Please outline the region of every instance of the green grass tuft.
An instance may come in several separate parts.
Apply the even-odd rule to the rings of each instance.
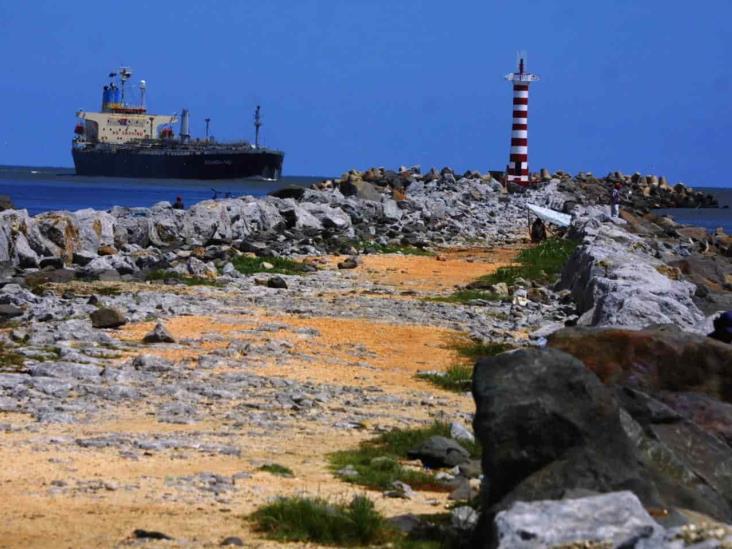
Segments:
[[[416,377],[426,380],[439,387],[444,389],[456,392],[465,392],[470,390],[472,381],[473,366],[456,364],[449,367],[445,372],[437,373],[432,372],[426,373],[418,373]]]
[[[503,297],[493,293],[483,290],[463,289],[446,296],[438,296],[425,298],[426,301],[450,303],[466,303],[475,300],[498,301],[505,301],[511,299],[508,297]]]
[[[536,246],[522,250],[517,257],[517,265],[502,267],[495,272],[478,279],[481,283],[494,284],[501,282],[511,285],[519,278],[529,281],[536,281],[542,283],[551,283],[559,274],[579,243],[578,241],[565,239],[553,238],[544,241]]]
[[[293,471],[289,468],[276,463],[272,463],[270,464],[266,464],[259,467],[258,470],[269,473],[274,475],[286,477],[294,477]]]
[[[24,363],[25,357],[22,355],[16,352],[11,348],[7,347],[4,343],[0,342],[0,373],[25,373]]]
[[[363,441],[356,449],[342,450],[330,455],[330,469],[336,473],[342,469],[349,466],[357,472],[356,476],[341,476],[345,481],[376,489],[384,490],[390,488],[393,482],[398,480],[409,484],[412,488],[441,490],[445,488],[434,477],[431,472],[404,467],[399,461],[407,458],[407,452],[432,436],[441,436],[450,437],[450,428],[447,423],[436,422],[431,425],[416,429],[394,429],[371,440]],[[463,441],[459,443],[475,457],[480,456],[480,447],[476,444],[470,444]]]
[[[240,256],[232,259],[232,263],[237,270],[241,273],[247,275],[265,272],[275,274],[300,275],[310,271],[310,269],[302,263],[283,258],[273,257],[256,257]],[[274,269],[266,269],[261,265],[265,262],[272,264]]]
[[[441,388],[456,392],[462,392],[469,391],[472,383],[473,365],[469,364],[458,363],[450,366],[443,372],[437,373],[433,372],[419,373],[417,377],[428,381]],[[450,343],[450,348],[458,352],[461,356],[474,362],[478,358],[486,356],[493,356],[515,348],[511,345],[506,343],[497,343],[493,342],[485,343],[464,339],[460,339]]]
[[[269,538],[284,542],[300,541],[345,547],[364,546],[383,543],[396,535],[382,515],[376,511],[373,503],[366,496],[356,496],[348,503],[332,503],[324,499],[297,496],[280,498],[258,509],[250,517],[258,531],[265,533]]]

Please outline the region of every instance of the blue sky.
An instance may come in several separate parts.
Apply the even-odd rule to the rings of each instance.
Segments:
[[[70,143],[77,109],[97,110],[106,73],[124,63],[148,83],[148,106],[155,112],[170,113],[190,108],[193,134],[203,134],[203,117],[211,117],[212,134],[221,139],[252,138],[251,114],[257,102],[263,106],[265,144],[286,150],[286,174],[336,175],[352,167],[420,165],[482,170],[503,168],[507,162],[511,120],[511,88],[501,77],[514,68],[516,50],[527,50],[529,69],[543,77],[530,91],[530,169],[588,170],[602,175],[613,169],[659,173],[695,186],[732,184],[727,164],[732,130],[732,34],[727,28],[732,17],[732,1],[708,0],[694,4],[679,0],[452,0],[323,0],[155,1],[0,1],[0,164],[71,166]]]

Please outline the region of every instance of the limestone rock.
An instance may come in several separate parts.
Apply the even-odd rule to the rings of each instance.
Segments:
[[[653,519],[633,493],[624,491],[577,499],[553,501],[517,502],[509,509],[498,514],[496,518],[498,547],[505,549],[530,549],[572,545],[587,542],[604,543],[613,548],[626,547],[635,547],[640,540],[656,540],[660,545],[664,531]]]

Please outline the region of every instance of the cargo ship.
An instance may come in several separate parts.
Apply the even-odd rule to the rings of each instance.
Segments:
[[[192,138],[190,134],[190,113],[186,108],[173,115],[149,114],[145,105],[146,83],[143,79],[135,89],[129,82],[132,72],[127,66],[109,74],[110,81],[103,87],[101,112],[79,111],[72,144],[72,154],[77,175],[140,178],[218,179],[254,178],[276,180],[281,176],[284,152],[260,146],[259,135],[262,124],[259,105],[256,109],[254,119],[255,141],[219,142],[209,135],[209,118],[205,118],[206,132],[204,138]],[[173,129],[178,124],[177,136]]]

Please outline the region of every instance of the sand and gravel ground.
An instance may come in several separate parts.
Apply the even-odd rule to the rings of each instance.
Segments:
[[[380,398],[368,404],[368,418],[352,429],[336,428],[327,418],[349,415],[349,407],[361,404],[337,397],[318,408],[281,413],[274,428],[237,427],[227,416],[247,404],[215,399],[200,407],[197,421],[187,424],[162,423],[154,413],[155,399],[123,403],[103,413],[90,423],[42,424],[20,414],[0,413],[0,423],[8,426],[0,436],[0,547],[109,547],[113,546],[216,547],[226,536],[240,536],[250,548],[276,546],[252,531],[244,517],[273,496],[299,493],[342,498],[363,490],[338,480],[327,468],[327,453],[352,446],[388,427],[417,425],[441,417],[467,416],[474,409],[470,396],[446,392],[414,377],[418,370],[440,370],[461,359],[448,344],[463,335],[454,330],[430,325],[428,317],[421,324],[398,323],[341,315],[300,316],[253,306],[241,313],[165,317],[166,326],[179,342],[146,347],[146,352],[172,360],[179,368],[196,369],[195,358],[245,342],[255,347],[276,343],[286,350],[274,356],[241,357],[257,375],[304,383],[357,388],[367,395],[370,389],[378,386]],[[398,255],[367,256],[352,277],[352,287],[338,293],[359,292],[359,285],[365,280],[386,288],[415,291],[373,295],[373,299],[411,300],[418,294],[440,294],[511,262],[516,250],[471,250],[444,253],[442,258]],[[241,448],[240,455],[207,454],[188,447],[146,451],[131,456],[114,447],[80,447],[72,441],[112,435],[127,436],[178,436],[210,441],[225,437],[226,444]],[[440,512],[447,502],[445,493],[420,492],[415,500],[389,499],[376,492],[368,493],[386,515]],[[116,368],[135,355],[130,352],[155,322],[128,324],[113,334],[128,345],[107,367]],[[215,493],[197,488],[195,476],[210,472],[233,479],[232,485]],[[130,538],[136,528],[166,532],[177,541],[143,542]],[[295,477],[286,479],[256,470],[261,464],[273,462],[292,468]],[[219,376],[234,370],[231,364],[221,363],[211,371]],[[327,264],[333,269],[339,258],[329,258]],[[324,289],[321,299],[327,300],[333,295]]]

